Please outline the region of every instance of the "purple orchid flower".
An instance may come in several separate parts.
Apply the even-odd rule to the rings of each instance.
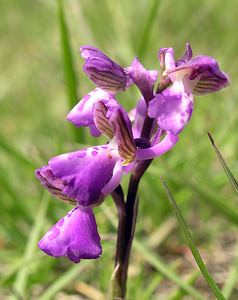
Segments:
[[[186,44],[186,50],[184,56],[175,62],[174,56],[174,52],[172,48],[164,48],[160,49],[159,54],[160,64],[165,70],[163,74],[171,79],[172,86],[166,89],[161,93],[157,94],[151,102],[150,100],[148,113],[151,118],[156,118],[159,126],[162,130],[169,131],[176,135],[181,132],[190,119],[192,114],[194,105],[193,94],[198,95],[203,95],[215,92],[229,85],[229,80],[226,74],[220,70],[217,62],[211,57],[200,55],[192,58],[192,50],[189,44]]]
[[[100,256],[101,252],[100,240],[92,210],[93,207],[99,205],[103,200],[105,196],[109,194],[119,185],[123,173],[128,173],[136,161],[140,160],[151,159],[164,153],[170,150],[178,140],[176,136],[169,134],[160,142],[147,149],[141,148],[136,146],[132,131],[132,126],[128,116],[124,109],[119,106],[107,108],[103,101],[99,101],[94,104],[93,111],[93,115],[94,123],[97,129],[111,140],[109,144],[92,147],[87,149],[83,149],[70,153],[60,155],[50,159],[48,165],[36,170],[36,176],[45,187],[54,195],[64,201],[77,205],[76,209],[72,211],[55,225],[50,230],[39,243],[39,247],[47,254],[55,257],[66,256],[71,260],[77,263],[83,258],[95,258]],[[84,227],[88,228],[88,236],[85,240],[82,232]]]
[[[102,252],[101,244],[93,211],[94,207],[102,203],[106,196],[114,191],[120,183],[123,174],[130,172],[135,164],[139,161],[152,159],[161,155],[172,149],[178,140],[178,135],[190,119],[193,109],[193,94],[204,94],[216,91],[228,85],[228,76],[220,70],[216,61],[212,58],[205,56],[192,57],[191,47],[187,43],[185,55],[175,62],[173,48],[162,48],[159,53],[160,64],[164,72],[161,79],[166,78],[170,86],[166,86],[163,90],[157,93],[154,92],[154,86],[159,72],[145,69],[137,57],[130,66],[124,69],[114,62],[98,49],[88,46],[81,47],[82,56],[85,60],[84,70],[89,77],[97,86],[94,90],[87,94],[68,114],[67,119],[78,127],[85,126],[89,127],[93,136],[105,135],[109,140],[108,144],[96,146],[57,156],[49,160],[48,165],[36,170],[36,176],[46,189],[61,200],[77,206],[53,226],[39,242],[39,246],[46,254],[56,257],[65,256],[77,264],[81,259],[93,259],[99,257]],[[129,116],[116,99],[116,93],[124,90],[131,84],[135,84],[141,92],[142,97],[138,102],[136,107]],[[146,121],[149,125],[147,135],[143,134]]]

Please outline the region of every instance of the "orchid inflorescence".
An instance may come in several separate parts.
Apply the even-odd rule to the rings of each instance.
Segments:
[[[140,162],[154,159],[172,149],[178,141],[179,135],[190,119],[193,111],[194,105],[193,95],[203,95],[215,92],[227,86],[229,82],[227,75],[220,70],[216,60],[208,56],[201,55],[193,57],[190,45],[186,43],[186,50],[183,56],[178,60],[174,60],[174,52],[172,48],[161,48],[158,54],[161,70],[160,79],[156,70],[146,70],[136,57],[129,67],[124,68],[113,61],[98,49],[90,46],[81,47],[81,55],[85,60],[84,71],[92,81],[96,84],[96,88],[83,97],[67,116],[68,120],[78,127],[89,127],[91,135],[96,137],[102,134],[108,138],[109,142],[104,145],[95,146],[56,156],[49,160],[48,165],[36,170],[36,176],[47,190],[60,199],[76,206],[63,218],[54,225],[39,242],[39,246],[46,254],[56,257],[65,256],[77,264],[81,259],[94,259],[99,257],[102,252],[101,244],[93,211],[94,207],[102,203],[105,197],[113,192],[119,186],[123,175],[132,172]],[[125,92],[133,84],[140,90],[142,97],[137,103],[136,108],[128,114],[116,98],[117,92]],[[155,88],[157,80],[159,85]]]

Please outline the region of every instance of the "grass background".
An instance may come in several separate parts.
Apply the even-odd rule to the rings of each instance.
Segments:
[[[101,207],[96,209],[99,231],[103,238],[104,255],[97,261],[83,261],[78,265],[73,265],[65,259],[56,260],[41,253],[37,246],[37,241],[48,228],[72,208],[48,195],[34,178],[34,169],[46,163],[51,156],[80,148],[82,140],[85,144],[96,144],[101,142],[89,137],[88,131],[76,130],[64,119],[72,105],[73,101],[72,95],[77,93],[78,99],[94,87],[81,70],[83,62],[78,53],[79,45],[90,44],[100,48],[123,66],[129,65],[135,55],[139,56],[147,68],[158,69],[157,51],[161,47],[173,46],[178,57],[183,53],[185,42],[190,41],[195,54],[205,54],[215,57],[231,79],[231,86],[217,94],[196,98],[194,114],[189,124],[182,133],[179,142],[174,150],[155,161],[144,177],[140,187],[140,202],[138,222],[129,275],[128,299],[214,299],[206,283],[200,274],[189,251],[185,246],[183,238],[160,180],[161,174],[166,179],[184,217],[192,230],[195,241],[212,275],[224,292],[226,299],[238,299],[237,280],[238,276],[237,249],[238,237],[237,230],[238,218],[237,199],[215,154],[207,137],[207,130],[212,133],[229,166],[236,176],[238,170],[237,135],[238,114],[236,107],[238,88],[236,84],[238,61],[237,53],[238,43],[236,38],[237,8],[236,0],[185,1],[165,0],[112,1],[78,0],[62,1],[65,18],[67,22],[77,84],[77,90],[72,85],[71,98],[67,87],[75,80],[64,76],[65,66],[62,54],[64,49],[60,37],[61,28],[58,1],[36,0],[2,0],[1,5],[0,34],[1,38],[0,57],[1,64],[0,85],[1,122],[0,133],[0,189],[1,193],[0,226],[0,299],[94,299],[99,300],[104,299],[113,268],[113,259],[115,244],[115,210],[109,196]],[[118,95],[121,102],[128,110],[134,106],[139,96],[132,87],[126,94]],[[122,180],[126,188],[128,177]]]

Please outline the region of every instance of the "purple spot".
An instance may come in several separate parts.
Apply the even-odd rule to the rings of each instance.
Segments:
[[[98,150],[99,150],[99,147],[95,146],[94,145],[93,149]]]
[[[96,151],[92,151],[91,155],[92,153],[92,156],[95,156],[99,153]]]
[[[78,152],[76,156],[79,158],[82,158],[86,156],[86,152]]]
[[[101,146],[102,149],[108,149],[108,146]]]
[[[68,158],[69,160],[74,159],[75,155],[76,154],[72,153],[68,155]]]
[[[64,218],[63,218],[57,223],[58,227],[62,227],[62,226],[64,222]]]
[[[60,233],[60,229],[59,229],[55,227],[51,230],[50,236],[49,234],[48,239],[51,240],[52,240],[56,238]]]
[[[182,118],[181,117],[180,121],[183,125],[185,122],[186,121]]]
[[[183,112],[180,114],[183,118],[185,115],[185,113]]]

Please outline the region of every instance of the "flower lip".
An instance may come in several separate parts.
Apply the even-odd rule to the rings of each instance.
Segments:
[[[94,215],[91,208],[84,208],[76,207],[70,211],[67,215],[55,224],[45,235],[38,244],[40,249],[50,256],[59,257],[65,256],[75,263],[79,263],[81,259],[94,259],[99,257],[102,253],[102,249],[100,241],[100,237],[98,233]]]

